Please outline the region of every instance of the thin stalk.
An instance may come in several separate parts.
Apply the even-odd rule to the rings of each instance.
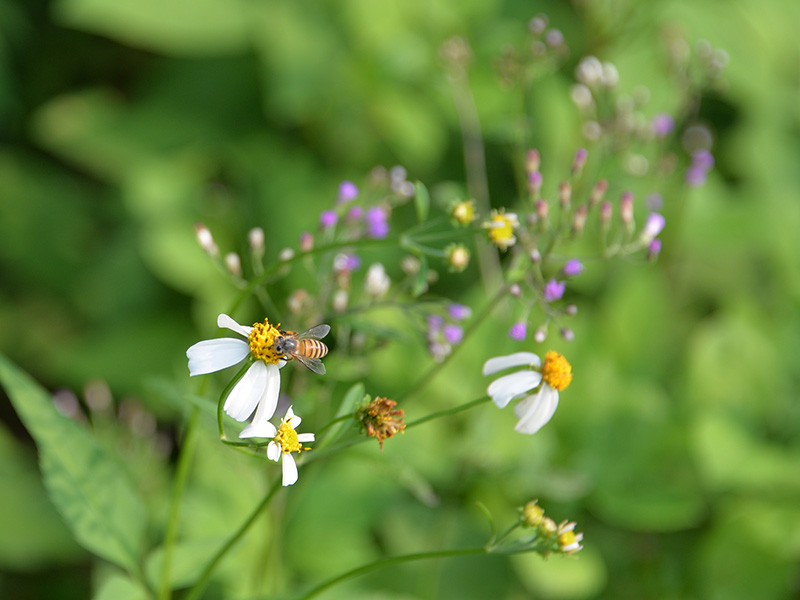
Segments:
[[[280,479],[278,477],[263,500],[252,512],[240,527],[228,540],[220,549],[214,557],[205,568],[199,579],[189,591],[184,600],[196,600],[200,598],[212,575],[218,564],[227,553],[244,534],[260,515],[263,510],[268,506],[272,498],[280,487]]]
[[[171,494],[168,520],[163,543],[163,558],[161,575],[156,596],[160,600],[169,600],[171,596],[171,587],[170,582],[173,551],[177,536],[180,505],[186,486],[196,438],[197,426],[199,419],[199,407],[193,406],[184,434],[175,474],[175,478]]]
[[[308,600],[339,583],[377,569],[397,564],[422,560],[473,555],[486,553],[490,551],[485,547],[479,547],[434,551],[409,554],[378,560],[356,568],[330,579],[315,587],[300,597],[295,600]]]

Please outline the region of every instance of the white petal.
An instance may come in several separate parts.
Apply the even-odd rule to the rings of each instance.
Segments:
[[[298,441],[303,443],[307,442],[311,442],[315,441],[315,434],[313,433],[301,433],[299,434],[298,435]]]
[[[299,416],[295,415],[293,411],[292,406],[290,406],[287,411],[284,419],[293,429],[297,429],[297,428],[303,420]]]
[[[273,424],[268,421],[264,421],[256,422],[254,419],[253,423],[247,425],[239,435],[239,438],[251,438],[255,437],[262,438],[273,438],[277,435],[277,430]]]
[[[298,478],[298,470],[294,459],[290,453],[284,453],[282,460],[282,486],[288,486],[294,484]]]
[[[490,375],[502,370],[512,367],[519,366],[531,366],[540,367],[541,363],[540,359],[536,354],[528,352],[519,352],[510,355],[495,357],[487,360],[483,367],[482,375]]]
[[[558,391],[546,384],[543,384],[539,392],[526,398],[515,406],[515,413],[520,419],[514,429],[520,433],[531,434],[535,433],[551,419],[558,405],[559,396]]]
[[[268,444],[267,449],[267,456],[270,460],[277,461],[279,460],[282,452],[281,445],[273,441]]]
[[[490,384],[487,389],[487,393],[499,408],[504,408],[511,399],[522,395],[534,388],[541,382],[542,376],[539,372],[530,370],[524,370],[501,377]]]
[[[236,384],[225,401],[224,412],[239,422],[244,421],[252,414],[263,395],[267,386],[267,371],[265,363],[261,361],[256,361]]]
[[[186,353],[189,363],[190,376],[210,373],[224,369],[240,362],[249,355],[249,345],[242,340],[231,338],[220,338],[198,342],[190,347]]]
[[[218,316],[217,323],[218,327],[223,328],[227,328],[244,336],[247,338],[252,330],[251,326],[242,326],[229,316],[225,314],[221,314]]]
[[[278,401],[280,386],[280,373],[276,365],[269,363],[263,363],[266,368],[266,384],[262,394],[258,402],[258,406],[251,425],[259,427],[261,423],[265,422],[272,418],[275,412]]]

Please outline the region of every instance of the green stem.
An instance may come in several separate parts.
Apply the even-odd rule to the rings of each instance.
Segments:
[[[197,424],[199,420],[199,410],[196,405],[192,410],[184,433],[170,500],[169,515],[163,545],[163,558],[161,576],[158,589],[158,600],[169,600],[171,596],[171,587],[170,583],[172,558],[174,546],[177,536],[180,505],[186,486],[196,438]]]
[[[272,498],[280,487],[280,477],[274,483],[265,497],[252,512],[236,532],[230,537],[204,569],[199,579],[189,591],[184,600],[196,600],[200,598],[212,575],[218,564],[239,539],[241,538],[260,515],[263,510],[267,507]]]
[[[431,413],[414,421],[406,424],[406,429],[408,429],[440,417],[452,415],[482,404],[489,400],[489,396],[484,396],[479,398],[458,406]]]
[[[399,402],[402,400],[417,393],[422,389],[445,367],[460,348],[464,346],[469,337],[476,331],[479,326],[501,300],[506,296],[507,289],[504,284],[492,299],[482,311],[476,316],[465,330],[460,344],[454,347],[451,353],[442,361],[435,364],[407,391],[395,399]]]
[[[341,582],[383,567],[409,562],[438,558],[443,558],[481,554],[490,552],[486,547],[478,547],[424,552],[404,555],[378,560],[346,572],[322,583],[295,600],[308,600],[335,585]]]

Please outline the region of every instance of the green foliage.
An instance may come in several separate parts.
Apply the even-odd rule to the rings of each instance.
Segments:
[[[245,273],[255,272],[246,231],[262,226],[268,265],[304,231],[318,233],[318,213],[336,205],[336,185],[345,178],[362,183],[375,165],[404,164],[417,190],[413,201],[392,212],[392,235],[436,218],[439,224],[392,247],[364,247],[351,289],[362,289],[366,267],[380,260],[395,282],[404,277],[399,260],[412,252],[421,264],[405,285],[419,303],[316,316],[335,325],[326,379],[316,382],[295,363],[282,369],[282,387],[303,410],[305,432],[352,413],[366,395],[400,397],[432,366],[423,332],[425,311],[452,298],[479,311],[496,290],[491,274],[507,255],[480,265],[480,246],[464,274],[451,274],[424,238],[446,231],[446,204],[474,193],[465,180],[463,135],[441,46],[452,34],[466,37],[474,54],[468,78],[484,142],[491,206],[512,209],[525,203],[524,150],[537,147],[548,194],[566,174],[575,149],[586,144],[591,158],[573,196],[586,197],[588,182],[607,177],[615,212],[623,190],[635,191],[637,225],[647,218],[642,199],[653,190],[663,194],[666,224],[662,254],[653,265],[630,259],[592,262],[568,287],[567,300],[580,306],[574,319],[552,324],[545,344],[512,342],[505,333],[521,313],[516,300],[503,300],[430,382],[404,406],[407,422],[475,400],[487,389],[479,367],[488,357],[517,351],[557,349],[568,357],[576,375],[551,424],[532,437],[513,434],[514,414],[488,403],[409,429],[380,448],[374,440],[351,447],[359,429],[344,419],[319,436],[315,450],[345,449],[331,458],[302,465],[299,484],[282,491],[214,570],[205,598],[293,596],[317,582],[381,557],[486,543],[486,522],[474,503],[484,504],[499,525],[528,499],[538,497],[555,519],[577,519],[587,547],[574,559],[533,555],[468,557],[394,566],[350,581],[322,597],[509,598],[792,598],[800,555],[800,369],[799,130],[796,28],[800,7],[794,0],[648,3],[631,0],[561,3],[479,0],[348,0],[341,2],[210,0],[46,0],[0,4],[0,345],[0,381],[10,400],[0,431],[0,562],[0,597],[141,599],[192,586],[270,490],[275,465],[223,445],[215,437],[215,402],[228,374],[207,376],[204,389],[189,386],[184,352],[193,342],[218,335],[213,318],[231,305],[244,323],[268,316],[300,330],[288,300],[300,287],[317,294],[327,265],[321,256],[297,257],[266,276],[265,296],[251,297],[199,249],[192,228],[199,220],[209,226],[222,253],[239,252]],[[623,136],[590,144],[581,134],[585,119],[569,98],[577,61],[590,53],[617,65],[620,94],[636,97],[646,85],[651,99],[638,110],[647,118],[662,111],[706,124],[714,135],[716,164],[703,188],[688,188],[680,176],[689,159],[677,135],[663,143],[678,165],[672,177],[657,169],[657,151]],[[724,85],[681,105],[691,81],[677,81],[667,67],[668,46],[680,28],[691,45],[703,38],[729,55]],[[569,55],[530,67],[527,95],[497,73],[510,46],[521,56],[528,50],[527,21],[542,10],[565,35]],[[164,534],[186,417],[196,407],[200,424],[179,513],[176,544],[165,562]],[[75,390],[77,409],[68,417],[56,410],[50,390]],[[101,378],[113,395],[105,409],[92,403],[88,387]],[[580,238],[565,244],[563,257],[594,255],[599,248]],[[624,174],[631,153],[647,158],[651,171],[641,178]],[[349,354],[342,349],[360,336],[383,341]],[[562,324],[576,332],[571,345],[556,335]]]

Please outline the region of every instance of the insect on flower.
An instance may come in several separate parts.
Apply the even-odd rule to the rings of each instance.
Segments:
[[[329,353],[327,346],[319,340],[327,335],[330,331],[330,325],[322,324],[311,328],[302,333],[281,330],[274,343],[273,350],[287,360],[294,359],[317,374],[324,375],[327,371],[320,359]]]

